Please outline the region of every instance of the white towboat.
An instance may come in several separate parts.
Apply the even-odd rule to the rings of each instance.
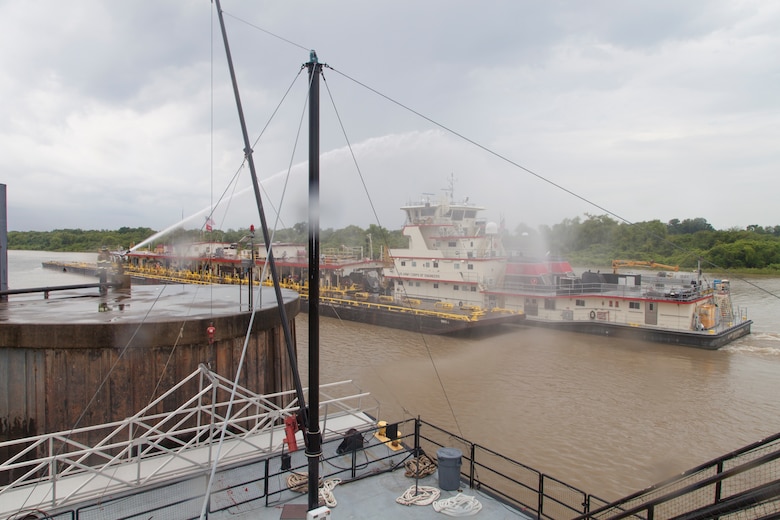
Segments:
[[[598,334],[627,336],[652,341],[711,349],[716,349],[750,332],[751,322],[743,309],[733,309],[729,280],[705,280],[700,273],[688,274],[668,272],[620,273],[616,264],[614,273],[584,272],[577,277],[568,261],[548,258],[538,260],[510,254],[502,247],[499,225],[479,217],[484,208],[467,201],[453,201],[451,187],[447,196],[437,202],[428,197],[400,208],[407,214],[403,234],[409,238],[409,248],[389,250],[394,265],[384,271],[385,280],[391,285],[396,300],[408,298],[465,308],[498,309],[523,313],[526,324]],[[641,266],[646,262],[632,262],[633,266]]]

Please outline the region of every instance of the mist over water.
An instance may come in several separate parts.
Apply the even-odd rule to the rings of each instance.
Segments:
[[[321,379],[323,383],[350,379],[381,402],[381,419],[392,420],[420,416],[426,420],[602,498],[615,499],[780,431],[780,324],[776,321],[780,311],[780,278],[756,279],[756,287],[731,279],[736,299],[754,321],[753,333],[716,352],[512,325],[492,336],[475,338],[425,336],[410,332],[325,318],[321,319]],[[41,260],[94,261],[96,254],[53,253],[9,251],[9,287],[14,288],[93,282],[91,278],[41,268]],[[307,314],[296,317],[300,370],[307,386]]]

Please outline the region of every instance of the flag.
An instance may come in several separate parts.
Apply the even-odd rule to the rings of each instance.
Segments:
[[[214,222],[212,218],[211,217],[207,217],[206,221],[205,226],[206,231],[212,231],[213,229]]]

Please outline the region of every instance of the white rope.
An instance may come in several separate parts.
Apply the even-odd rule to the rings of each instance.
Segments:
[[[397,503],[408,506],[415,505],[428,506],[440,497],[440,492],[438,488],[427,486],[415,486],[413,485],[404,492],[401,497],[396,498]]]
[[[319,497],[327,506],[332,508],[337,506],[337,502],[335,497],[332,491],[341,481],[341,479],[327,479],[319,489]]]
[[[318,489],[320,502],[324,502],[329,507],[337,507],[337,502],[332,490],[341,482],[340,478],[323,480]],[[306,493],[308,485],[308,474],[293,472],[287,478],[287,484],[289,489],[300,493]]]
[[[440,512],[446,515],[459,517],[464,516],[471,516],[477,514],[482,508],[481,504],[474,496],[470,496],[459,493],[454,497],[433,502],[433,507],[436,512]]]

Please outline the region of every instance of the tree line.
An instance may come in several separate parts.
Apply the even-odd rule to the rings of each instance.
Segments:
[[[558,255],[567,258],[575,265],[609,265],[613,259],[649,261],[686,268],[729,269],[775,271],[780,270],[780,226],[764,226],[753,225],[743,229],[716,230],[703,218],[680,220],[675,218],[667,223],[656,220],[633,223],[620,222],[607,215],[586,215],[584,219],[579,218],[567,219],[552,226],[543,226],[535,230],[521,224],[507,240],[515,248],[526,243],[536,244],[536,254],[540,254],[540,245],[547,248],[544,254]]]
[[[153,237],[158,232],[146,227],[133,228],[123,227],[117,230],[56,229],[52,231],[8,231],[8,248],[15,250],[34,250],[58,252],[96,252],[105,247],[113,251],[125,251]],[[324,229],[320,231],[320,247],[339,249],[346,247],[363,247],[365,256],[372,252],[375,259],[379,257],[383,247],[406,247],[406,238],[402,236],[401,231],[390,231],[380,226],[370,225],[367,229],[352,225],[341,229]],[[263,243],[262,233],[258,230],[243,229],[211,230],[177,228],[144,246],[153,249],[158,245],[171,245],[207,241],[226,243],[242,243],[243,247],[249,247],[250,242]],[[273,237],[275,242],[304,244],[308,243],[308,226],[304,221],[289,228],[277,230]]]
[[[582,218],[574,217],[551,226],[545,225],[535,228],[522,223],[513,230],[502,230],[505,248],[526,256],[560,256],[568,259],[575,265],[609,265],[613,259],[643,260],[695,269],[701,260],[703,268],[780,270],[780,226],[751,225],[743,229],[716,230],[703,218],[680,220],[675,218],[667,223],[656,220],[634,223],[619,222],[608,215],[586,215]],[[99,251],[103,246],[113,250],[126,250],[152,237],[157,232],[149,228],[122,228],[113,231],[102,230],[61,229],[45,232],[34,231],[26,232],[13,231],[8,233],[8,249],[78,252]],[[363,248],[365,256],[379,257],[384,248],[406,247],[408,241],[399,230],[390,230],[371,224],[367,229],[352,225],[341,229],[324,229],[320,231],[320,248]],[[154,241],[150,245],[205,241],[250,244],[263,242],[259,230],[235,229],[209,231],[179,228]],[[277,230],[274,235],[274,242],[306,244],[308,240],[307,223],[301,222],[289,228]]]

